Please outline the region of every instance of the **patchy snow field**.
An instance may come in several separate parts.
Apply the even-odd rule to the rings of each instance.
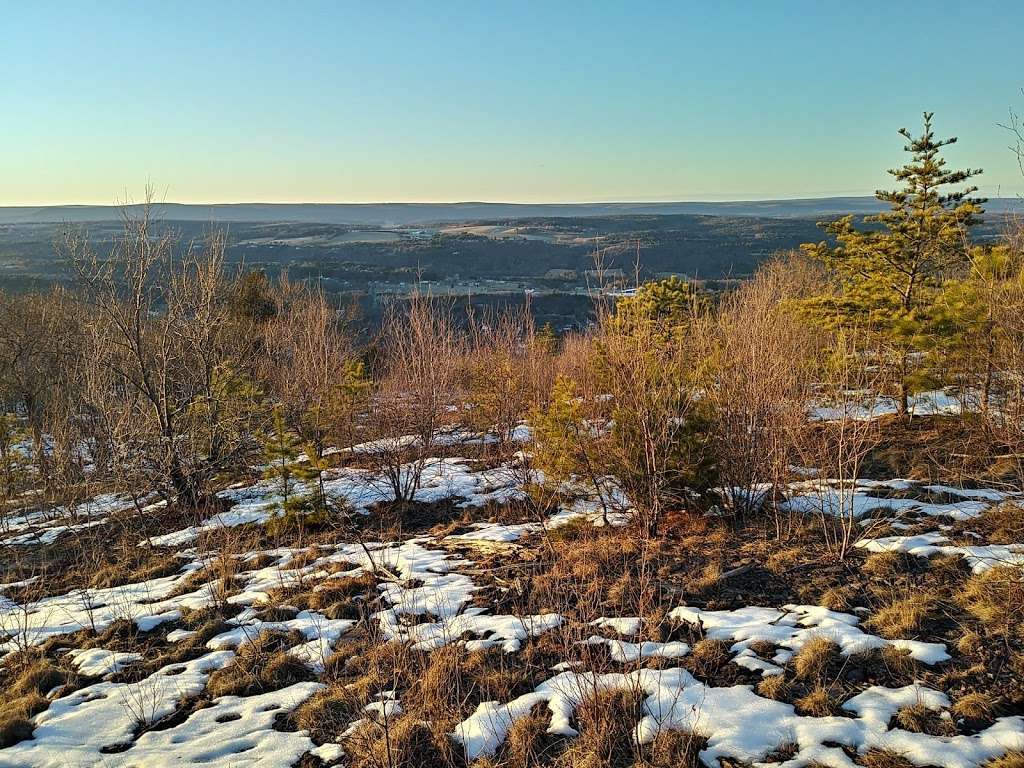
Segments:
[[[327,688],[322,676],[357,630],[381,643],[396,641],[422,652],[454,647],[461,655],[494,651],[514,660],[528,645],[553,632],[565,639],[564,656],[533,689],[506,701],[481,701],[448,735],[469,760],[498,753],[515,724],[543,708],[549,734],[570,738],[577,734],[576,710],[587,697],[602,691],[633,691],[643,699],[634,734],[639,743],[651,743],[663,730],[685,730],[704,739],[700,760],[712,767],[722,757],[749,764],[854,766],[854,755],[877,749],[894,751],[915,765],[970,768],[1024,745],[1024,717],[1000,716],[985,727],[953,736],[905,730],[892,720],[901,708],[916,706],[950,719],[950,696],[922,682],[896,687],[863,684],[830,716],[799,715],[792,704],[760,696],[750,682],[719,686],[684,667],[693,649],[688,641],[646,637],[641,617],[608,615],[584,622],[559,612],[510,613],[493,582],[482,579],[476,552],[537,546],[544,531],[571,522],[601,525],[605,511],[593,499],[580,496],[544,520],[476,521],[459,532],[380,541],[322,541],[311,548],[278,548],[232,553],[231,590],[224,592],[208,574],[220,554],[196,549],[204,534],[267,522],[281,503],[270,483],[231,486],[220,494],[229,508],[198,524],[155,537],[150,542],[178,559],[178,572],[112,587],[84,588],[21,603],[5,596],[29,582],[0,586],[0,655],[44,647],[78,671],[80,684],[47,692],[48,706],[32,718],[32,736],[0,750],[0,767],[159,766],[172,764],[290,766],[302,759],[345,764],[345,738],[363,723],[386,722],[402,713],[404,691],[378,691],[376,699],[326,742],[301,729],[280,728],[280,719]],[[791,487],[786,509],[809,514],[849,515],[933,530],[864,540],[858,546],[872,552],[960,556],[977,573],[997,564],[1024,564],[1024,545],[954,545],[939,526],[969,521],[1013,496],[994,489],[963,489],[903,481],[860,481],[846,489],[819,479]],[[904,651],[924,669],[941,670],[958,652],[943,643],[874,634],[862,627],[862,615],[807,604],[751,605],[729,610],[709,610],[676,602],[666,614],[676,627],[728,644],[730,664],[757,679],[781,675],[810,641],[822,638],[835,642],[842,657],[890,647]],[[502,507],[525,496],[511,467],[480,469],[464,458],[429,461],[416,500],[427,504],[449,500],[458,508]],[[212,676],[236,663],[246,645],[269,632],[288,638],[287,655],[307,670],[311,679],[249,696],[204,694]],[[6,520],[4,546],[39,547],[103,522],[129,500],[101,496],[68,512],[29,514]],[[326,610],[290,608],[275,601],[276,594],[324,593],[363,578],[377,595],[362,615],[330,617]],[[391,498],[383,481],[366,469],[333,469],[324,485],[328,494],[360,515]],[[195,642],[197,630],[182,623],[188,613],[227,607],[231,616],[185,660],[153,669],[148,637],[161,652]],[[138,650],[73,645],[127,623],[141,638]],[[618,671],[587,669],[573,655],[579,647],[603,649]],[[630,508],[620,494],[610,523],[628,525]],[[183,702],[205,697],[203,706],[183,709]]]

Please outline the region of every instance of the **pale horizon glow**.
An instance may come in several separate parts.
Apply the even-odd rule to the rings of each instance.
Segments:
[[[140,201],[149,182],[160,201],[198,205],[261,203],[626,202],[744,201],[868,195],[893,185],[885,170],[904,161],[898,127],[919,130],[921,111],[934,111],[937,134],[960,138],[946,153],[950,166],[984,168],[978,183],[987,198],[1024,194],[1024,183],[1003,124],[1012,108],[1024,113],[1024,70],[1018,61],[1024,4],[1002,0],[937,8],[920,0],[899,4],[873,0],[853,6],[796,0],[776,4],[673,2],[468,2],[373,4],[358,2],[182,2],[164,6],[115,0],[94,4],[57,0],[5,8],[6,41],[0,49],[1,113],[0,206],[109,205]]]

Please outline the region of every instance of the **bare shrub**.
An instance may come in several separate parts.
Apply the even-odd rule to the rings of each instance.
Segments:
[[[616,306],[600,302],[590,364],[593,379],[601,393],[596,400],[602,406],[597,427],[602,465],[614,476],[635,509],[637,520],[644,535],[656,535],[665,512],[686,502],[688,487],[706,484],[708,468],[706,415],[701,403],[692,393],[697,356],[691,339],[700,334],[694,328],[708,321],[698,300],[688,285],[672,281],[652,284]]]
[[[808,290],[808,284],[794,285],[794,275],[806,275],[809,269],[800,269],[803,259],[794,257],[765,264],[751,280],[725,299],[719,309],[705,358],[709,362],[705,392],[713,408],[712,444],[716,456],[720,481],[727,489],[724,500],[738,515],[771,506],[778,521],[777,490],[794,478],[793,468],[808,432],[807,405],[811,400],[817,371],[821,336],[798,313],[792,301]]]
[[[375,391],[369,404],[369,426],[375,439],[372,449],[366,451],[397,502],[410,502],[418,490],[426,461],[434,451],[439,430],[451,423],[459,400],[459,364],[465,342],[453,323],[450,307],[416,292],[407,301],[391,303],[386,312],[380,342],[382,361],[375,377]]]
[[[551,351],[536,334],[532,316],[528,306],[522,309],[510,309],[497,313],[489,313],[480,318],[471,317],[469,345],[465,356],[468,395],[464,420],[479,432],[494,432],[502,447],[511,440],[514,430],[526,416],[528,411],[542,401],[553,381],[553,363]]]
[[[230,323],[230,290],[224,263],[224,238],[213,235],[201,246],[176,254],[174,233],[152,221],[147,204],[138,218],[125,213],[123,231],[108,255],[98,255],[83,235],[71,232],[65,239],[64,250],[77,268],[85,308],[86,362],[82,377],[83,405],[93,415],[94,439],[107,447],[110,474],[128,490],[156,485],[168,498],[173,496],[184,506],[195,507],[208,491],[207,483],[216,471],[230,466],[252,443],[252,402],[259,394],[251,386]],[[234,413],[237,418],[221,419],[227,413]]]

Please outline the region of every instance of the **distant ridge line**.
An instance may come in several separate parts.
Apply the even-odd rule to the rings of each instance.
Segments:
[[[871,196],[710,202],[515,203],[472,202],[444,203],[231,203],[209,204],[159,203],[153,205],[155,216],[168,221],[199,221],[265,223],[293,222],[387,227],[433,224],[474,220],[585,217],[627,215],[698,215],[779,218],[810,218],[846,214],[865,214],[880,211],[884,206]],[[65,221],[75,223],[107,221],[119,218],[121,206],[61,205],[0,207],[0,224],[60,223]],[[1024,213],[1024,201],[1017,198],[994,198],[985,205],[989,214]],[[125,206],[130,210],[138,210],[141,204]]]

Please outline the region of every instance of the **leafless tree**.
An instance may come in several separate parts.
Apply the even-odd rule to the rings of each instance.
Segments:
[[[454,325],[450,306],[416,291],[407,300],[391,304],[387,309],[380,338],[381,359],[374,377],[375,388],[370,402],[369,427],[375,438],[373,449],[368,452],[398,502],[410,502],[419,488],[424,466],[437,447],[436,439],[440,429],[454,421],[461,399],[459,388],[459,368],[465,342]]]
[[[535,333],[533,318],[528,305],[521,309],[510,309],[471,318],[469,342],[465,357],[467,399],[464,420],[480,432],[494,432],[502,446],[508,445],[516,428],[550,388],[553,377],[552,350],[546,349]]]
[[[837,404],[827,416],[818,420],[797,447],[801,465],[814,471],[818,480],[812,483],[811,496],[817,494],[816,512],[821,524],[826,548],[838,559],[844,559],[859,539],[871,532],[870,526],[861,526],[855,502],[856,484],[869,453],[883,441],[885,434],[885,423],[877,414],[877,393],[886,389],[882,371],[863,365],[870,352],[864,348],[862,337],[852,330],[829,340],[830,358],[822,373],[817,394]]]
[[[792,284],[793,269],[800,269],[790,258],[765,265],[754,278],[722,301],[709,341],[714,345],[701,356],[709,363],[704,393],[713,407],[712,441],[720,481],[727,490],[724,500],[739,514],[769,507],[776,513],[780,489],[793,478],[793,464],[808,431],[807,406],[812,397],[820,349],[820,335],[800,317],[793,302],[799,295]]]
[[[147,203],[138,217],[125,213],[123,230],[107,256],[97,255],[85,234],[70,231],[63,242],[65,251],[77,268],[85,311],[86,365],[81,378],[93,424],[118,478],[133,485],[142,480],[188,507],[195,507],[205,495],[208,478],[228,464],[250,438],[244,424],[235,423],[233,445],[226,429],[230,398],[246,400],[236,411],[244,423],[254,391],[245,385],[245,360],[238,355],[238,335],[231,326],[229,281],[224,264],[224,238],[215,236],[177,256],[175,233],[155,223]]]
[[[347,389],[358,383],[357,356],[342,313],[330,304],[320,289],[290,288],[286,283],[279,295],[276,315],[265,327],[265,346],[268,360],[267,375],[275,402],[282,408],[286,424],[320,457],[330,439],[336,437],[339,431],[347,432],[350,420],[356,403],[346,398]]]

